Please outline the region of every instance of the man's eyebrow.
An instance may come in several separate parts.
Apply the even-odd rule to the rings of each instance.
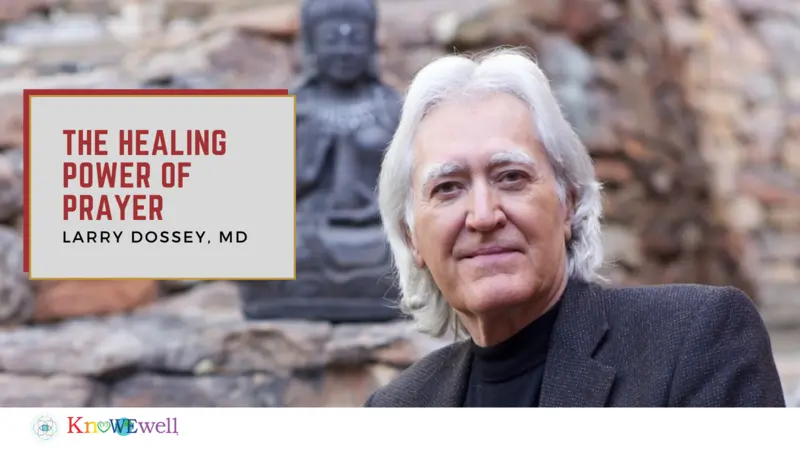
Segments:
[[[537,164],[534,158],[525,151],[518,149],[498,152],[493,155],[490,160],[490,166],[498,166],[508,164],[521,164],[533,167],[535,168]]]
[[[460,163],[452,162],[447,162],[445,163],[440,163],[429,166],[425,171],[422,180],[422,184],[423,188],[435,179],[450,176],[460,172],[464,172],[466,170],[466,166]]]
[[[456,162],[446,162],[431,165],[426,169],[422,178],[422,183],[423,189],[426,189],[431,182],[436,179],[451,176],[468,170],[464,164]],[[535,159],[525,151],[518,149],[502,151],[493,154],[490,160],[490,167],[494,167],[509,164],[522,164],[534,168],[537,166]]]

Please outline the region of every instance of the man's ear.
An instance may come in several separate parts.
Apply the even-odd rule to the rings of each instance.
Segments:
[[[420,268],[424,268],[425,266],[424,260],[423,260],[421,255],[417,249],[413,236],[407,224],[403,223],[403,231],[405,239],[407,245],[411,250],[412,256],[416,265]]]

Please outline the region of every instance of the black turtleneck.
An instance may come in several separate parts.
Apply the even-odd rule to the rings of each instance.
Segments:
[[[472,360],[466,397],[464,403],[464,407],[538,407],[539,399],[550,337],[558,312],[560,301],[546,313],[505,341],[490,347],[481,347],[471,341]]]

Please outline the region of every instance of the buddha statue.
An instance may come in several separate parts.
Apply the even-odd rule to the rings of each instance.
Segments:
[[[301,6],[301,24],[300,35],[304,65],[300,81],[293,91],[296,96],[297,133],[297,278],[293,281],[246,281],[240,283],[246,317],[252,319],[283,318],[352,322],[392,320],[399,317],[399,310],[393,305],[397,295],[392,278],[391,254],[382,231],[375,190],[383,154],[398,124],[402,100],[398,93],[380,80],[378,67],[376,34],[377,10],[372,0],[304,0]]]

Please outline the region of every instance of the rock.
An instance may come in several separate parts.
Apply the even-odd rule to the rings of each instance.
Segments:
[[[595,171],[597,179],[604,183],[612,183],[619,186],[626,185],[634,180],[634,176],[630,166],[623,161],[609,158],[599,158],[595,160]]]
[[[226,330],[214,357],[219,373],[245,373],[260,372],[287,376],[295,370],[305,370],[324,367],[326,360],[325,345],[330,338],[331,326],[325,323],[317,323],[286,321],[284,322],[250,322],[240,325],[235,325]]]
[[[800,180],[800,136],[797,137],[787,137],[787,138],[782,147],[780,155],[784,167]]]
[[[122,64],[127,74],[141,82],[161,79],[174,80],[178,78],[203,81],[206,86],[184,86],[188,88],[216,88],[222,86],[241,88],[272,88],[290,85],[293,77],[293,56],[291,48],[286,44],[263,39],[255,35],[237,30],[224,29],[205,35],[195,35],[190,39],[184,39],[174,43],[166,43],[150,48],[143,48],[126,56]]]
[[[123,43],[113,38],[107,37],[100,39],[85,42],[81,41],[61,44],[57,43],[31,47],[25,47],[27,56],[22,65],[30,65],[35,60],[35,74],[42,77],[64,74],[90,74],[94,71],[105,66],[116,66],[129,50]]]
[[[728,208],[728,221],[737,231],[750,232],[755,231],[761,228],[765,221],[765,216],[764,209],[761,203],[749,196],[741,196],[732,200]]]
[[[611,186],[604,190],[603,205],[604,217],[608,223],[623,224],[632,224],[638,215],[633,209],[626,206],[632,204],[641,204],[644,200],[646,194],[642,185],[630,185],[620,189],[615,189]]]
[[[775,160],[779,150],[778,145],[781,140],[786,135],[786,124],[783,111],[778,105],[767,105],[756,106],[750,113],[745,122],[741,124],[740,130],[744,131],[752,142],[752,150],[748,156],[749,161],[758,164],[766,164]]]
[[[12,94],[3,95],[2,88],[2,81],[0,81],[0,149],[4,148],[8,149],[19,148],[23,145],[23,101],[21,93],[22,86]]]
[[[237,348],[225,342],[229,334],[235,338],[243,334],[244,323],[219,323],[212,319],[207,322],[173,317],[135,315],[131,316],[114,316],[98,319],[88,318],[76,319],[57,324],[13,329],[0,333],[0,371],[47,375],[57,373],[102,377],[125,371],[141,370],[166,373],[185,374],[221,372],[225,370],[247,372],[254,365],[266,371],[285,372],[291,368],[279,367],[280,362],[302,362],[299,357],[290,351],[288,355],[276,355],[269,359],[269,351],[279,346],[281,334],[277,331],[272,334],[279,336],[266,344],[261,353],[268,353],[259,360],[244,346],[241,355],[230,355]],[[30,358],[31,351],[36,354],[37,358]],[[263,331],[264,325],[254,327]],[[275,360],[273,367],[267,364]],[[279,350],[293,347],[283,346]],[[251,363],[246,366],[242,361]]]
[[[497,3],[490,5],[484,5],[471,9],[465,7],[443,13],[436,16],[431,28],[431,33],[437,43],[446,47],[455,47],[461,49],[473,49],[506,43],[512,45],[535,47],[538,39],[541,35],[537,29],[530,27],[524,16],[520,15],[517,5],[513,3]]]
[[[285,380],[261,374],[231,377],[209,377],[169,376],[149,374],[139,374],[118,382],[112,386],[110,394],[110,406],[115,407],[267,407],[282,406]]]
[[[126,80],[116,70],[106,69],[99,69],[85,73],[60,73],[32,78],[20,77],[4,79],[0,77],[0,149],[7,148],[17,148],[21,146],[23,141],[22,131],[23,117],[22,119],[23,107],[22,93],[23,89],[80,89],[103,88],[126,88],[135,87],[130,81]]]
[[[639,267],[643,261],[643,257],[641,253],[641,246],[636,235],[630,230],[617,226],[606,226],[603,230],[602,237],[604,250],[607,256],[607,260],[612,264],[616,264],[620,263],[632,267]]]
[[[21,236],[24,232],[24,215],[20,214],[13,219],[13,223],[15,231]]]
[[[745,98],[750,102],[754,104],[767,104],[771,105],[780,102],[781,94],[778,84],[773,74],[761,72],[761,73],[756,72],[749,75],[744,84],[744,90]]]
[[[410,50],[401,48],[393,50],[388,50],[385,58],[383,58],[382,70],[387,73],[387,78],[396,79],[396,86],[402,91],[407,85],[416,73],[430,61],[439,57],[447,55],[442,49],[422,47],[424,48]]]
[[[180,319],[214,323],[220,322],[226,323],[243,321],[243,315],[241,311],[241,303],[237,287],[233,283],[221,282],[211,282],[207,283],[189,282],[190,286],[182,286],[183,292],[174,293],[154,303],[144,306],[133,313],[137,315],[155,317],[171,317]],[[170,281],[169,283],[178,283]]]
[[[140,326],[138,330],[132,323],[117,320],[102,322],[84,319],[67,322],[63,324],[14,329],[0,333],[0,371],[10,371],[15,373],[43,375],[64,374],[88,376],[102,376],[119,370],[137,366],[148,359],[157,359],[151,354],[159,351],[159,348],[148,348]],[[159,329],[154,326],[145,331],[151,333],[158,333]],[[151,340],[159,339],[157,334],[152,334]],[[159,325],[166,326],[163,320]]]
[[[243,88],[273,88],[277,86],[288,86],[292,84],[294,64],[292,50],[287,44],[267,41],[247,34],[238,33],[222,37],[214,47],[210,44],[207,58],[212,71],[226,77],[227,84]]]
[[[21,237],[14,230],[0,225],[0,326],[24,323],[30,320],[34,313],[34,292],[26,274],[22,272],[22,244]]]
[[[790,232],[798,230],[798,224],[800,224],[800,209],[799,209],[790,205],[785,207],[777,206],[768,208],[767,215],[767,223],[771,226],[783,232]]]
[[[779,232],[769,231],[761,233],[759,241],[761,253],[764,259],[773,260],[783,260],[795,262],[800,261],[800,225],[795,232]]]
[[[192,288],[198,285],[201,281],[193,280],[161,280],[159,282],[160,290],[165,293],[169,294],[183,292]]]
[[[372,325],[349,325],[345,324],[334,327],[331,338],[326,346],[327,364],[335,366],[357,366],[377,362],[400,368],[407,367],[425,355],[445,345],[443,340],[431,338],[415,332],[412,324],[408,322],[395,322],[390,324]]]
[[[399,323],[389,327],[345,325],[334,327],[326,323],[283,321],[244,322],[238,310],[234,314],[227,312],[239,298],[226,289],[232,286],[227,283],[209,283],[190,292],[140,310],[129,316],[113,316],[98,319],[84,318],[47,326],[13,329],[0,334],[0,371],[11,370],[20,373],[47,375],[61,373],[100,377],[128,370],[143,370],[160,373],[189,374],[218,374],[228,376],[256,373],[264,373],[285,377],[297,371],[320,370],[325,367],[380,362],[404,367],[441,345],[441,341],[421,336],[407,323]],[[33,351],[37,358],[28,357]]]
[[[670,45],[677,49],[681,49],[685,51],[689,51],[701,42],[703,37],[701,29],[698,25],[697,21],[683,15],[678,14],[668,16],[665,20],[665,31]]]
[[[18,105],[8,105],[8,107],[3,107],[0,104],[0,149],[7,148],[7,149],[20,148],[23,144],[23,126],[21,106],[21,98]]]
[[[458,38],[459,27],[462,19],[458,13],[454,11],[450,11],[443,14],[434,21],[431,27],[431,33],[435,41],[439,44],[445,46],[456,41]]]
[[[540,41],[537,54],[541,66],[547,73],[550,79],[553,90],[562,107],[564,113],[572,125],[581,137],[592,135],[592,113],[596,111],[595,105],[588,103],[592,98],[589,94],[588,85],[595,75],[591,59],[582,49],[564,36],[557,35],[545,38]]]
[[[388,326],[336,326],[299,322],[224,323],[211,321],[207,323],[194,319],[158,318],[141,314],[136,316],[77,320],[54,325],[0,332],[0,372],[9,371],[38,379],[54,374],[72,374],[113,381],[109,391],[111,406],[331,406],[356,406],[362,404],[373,390],[389,382],[402,369],[445,342],[415,334],[408,323],[399,323]],[[6,404],[0,394],[0,406]]]
[[[794,0],[731,0],[730,4],[742,15],[749,19],[755,19],[769,17],[778,17],[776,18],[791,16],[800,20],[800,10]]]
[[[560,18],[560,24],[566,33],[572,40],[580,42],[585,38],[599,31],[603,26],[613,22],[619,18],[620,14],[619,8],[615,3],[602,0],[566,0],[562,2],[562,15]]]
[[[784,79],[783,84],[784,90],[787,100],[794,103],[800,103],[800,76],[788,76]]]
[[[150,374],[138,374],[115,383],[110,389],[110,405],[114,407],[278,407],[282,406],[297,407],[354,407],[363,405],[372,392],[387,383],[399,373],[397,369],[381,365],[370,365],[358,367],[337,367],[324,372],[310,373],[287,378],[260,373],[235,376],[177,376]]]
[[[800,60],[795,57],[787,57],[787,55],[793,55],[797,54],[797,42],[800,42],[800,27],[798,27],[796,22],[787,17],[782,18],[770,17],[757,22],[754,27],[754,31],[760,38],[772,56],[773,61],[780,73],[786,76],[793,75],[800,75]]]
[[[796,179],[785,173],[771,169],[765,169],[761,170],[755,170],[743,171],[740,175],[738,181],[738,187],[742,193],[748,194],[752,196],[765,204],[770,205],[782,204],[787,205],[800,205],[800,179]]]
[[[145,77],[140,84],[140,88],[145,89],[212,89],[217,88],[221,82],[208,74],[190,73],[181,75],[156,75],[149,78]],[[170,286],[177,286],[176,283]]]
[[[0,5],[0,25],[4,22],[12,22],[20,20],[32,13],[47,10],[57,1],[55,0],[4,0]]]
[[[9,223],[16,217],[22,213],[23,205],[23,153],[21,149],[14,149],[0,153],[0,222]]]
[[[765,322],[770,329],[780,329],[784,328],[793,329],[797,328],[797,323],[800,322],[800,302],[797,295],[800,284],[791,283],[769,282],[762,282],[760,285],[760,297],[764,299],[764,303],[761,307],[761,314]]]
[[[387,380],[392,379],[397,376],[398,370],[387,366],[379,365],[370,366],[348,367],[338,367],[327,370],[320,379],[302,379],[294,378],[290,380],[285,394],[284,405],[292,407],[361,407],[374,391],[386,384]]]
[[[89,13],[93,13],[102,16],[113,14],[118,8],[127,6],[133,3],[144,3],[137,0],[130,1],[126,0],[56,0],[57,5],[65,12],[84,14]],[[171,2],[174,0],[168,0]]]
[[[5,42],[16,45],[33,46],[45,45],[58,43],[63,44],[69,44],[79,42],[90,42],[99,40],[107,36],[104,25],[98,17],[91,15],[68,14],[51,16],[50,20],[38,19],[19,22],[6,27],[5,34]]]
[[[89,379],[64,375],[57,375],[49,377],[25,376],[0,373],[0,404],[5,407],[52,408],[64,408],[104,406],[105,398],[105,391],[104,387]]]
[[[762,274],[759,280],[765,283],[776,283],[800,286],[800,266],[795,261],[800,260],[800,256],[796,256],[793,261],[784,261],[769,263],[763,263],[761,270]]]
[[[164,3],[158,2],[124,1],[118,11],[109,11],[105,21],[105,27],[109,34],[119,41],[126,42],[135,42],[162,31],[164,16]],[[97,14],[96,7],[90,9]]]
[[[563,18],[565,7],[565,2],[561,0],[542,0],[535,2],[528,2],[524,0],[515,0],[511,5],[518,10],[520,14],[535,23],[549,27],[555,27],[561,25]]]
[[[300,22],[298,5],[294,3],[267,5],[262,7],[254,8],[219,16],[212,17],[206,27],[233,28],[265,37],[287,40],[294,38],[298,34]]]
[[[38,322],[48,322],[61,320],[67,318],[111,314],[133,310],[154,302],[158,292],[157,281],[139,280],[57,281],[37,281],[36,288],[36,304],[34,320]]]
[[[539,62],[543,70],[547,72],[549,78],[556,84],[575,84],[584,86],[593,79],[595,73],[591,59],[583,49],[563,35],[551,35],[541,41],[537,54]]]

